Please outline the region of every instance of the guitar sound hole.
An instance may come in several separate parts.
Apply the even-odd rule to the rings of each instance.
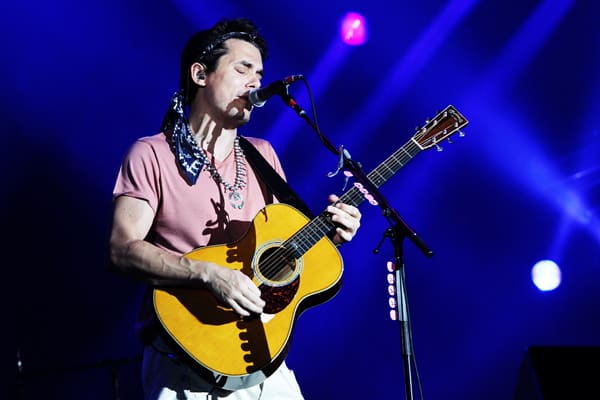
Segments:
[[[261,275],[268,280],[278,282],[284,282],[290,279],[294,274],[296,267],[296,260],[289,250],[284,247],[274,247],[264,251],[259,260],[258,268]]]

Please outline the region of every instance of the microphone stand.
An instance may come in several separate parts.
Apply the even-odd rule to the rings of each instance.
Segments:
[[[432,256],[433,252],[409,225],[404,221],[396,210],[390,206],[387,200],[370,180],[363,171],[360,164],[352,159],[347,150],[340,146],[340,150],[336,149],[325,135],[323,135],[318,126],[310,120],[306,112],[299,106],[294,98],[287,91],[280,94],[282,100],[313,128],[327,149],[339,157],[340,162],[338,170],[344,168],[351,172],[355,179],[375,198],[383,212],[383,214],[391,227],[386,230],[384,237],[390,237],[394,246],[395,266],[395,275],[398,315],[401,328],[401,340],[405,380],[406,398],[410,400],[414,400],[413,387],[412,365],[414,361],[412,338],[410,326],[405,278],[402,241],[407,237],[428,257]]]
[[[396,318],[400,325],[400,331],[406,394],[406,398],[410,400],[414,399],[412,365],[415,361],[413,351],[412,335],[410,324],[410,317],[408,309],[408,302],[403,255],[403,248],[402,243],[406,235],[404,229],[395,222],[396,217],[388,217],[388,221],[393,227],[386,229],[382,239],[374,251],[377,254],[382,243],[385,238],[390,238],[394,247],[394,259],[393,268],[394,278],[395,288],[394,292],[396,296],[395,303]],[[397,215],[395,210],[389,211]],[[417,382],[419,382],[418,375],[417,376]],[[421,391],[419,384],[419,393]]]
[[[378,189],[370,180],[363,171],[360,164],[352,159],[348,151],[341,146],[339,150],[335,148],[331,142],[320,130],[316,124],[311,121],[306,112],[299,106],[294,98],[288,93],[282,93],[281,97],[286,105],[290,106],[317,134],[327,149],[340,158],[340,169],[344,168],[351,172],[355,179],[362,184],[369,193],[376,199],[383,211],[384,216],[392,218],[396,224],[401,227],[405,234],[427,257],[431,257],[433,253],[416,233],[400,216],[397,211],[393,209],[389,206],[388,202]]]

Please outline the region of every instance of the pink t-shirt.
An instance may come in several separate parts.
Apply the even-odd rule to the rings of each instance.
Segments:
[[[247,175],[245,187],[238,192],[243,196],[244,206],[240,209],[234,208],[229,199],[229,192],[225,191],[222,184],[217,184],[207,171],[203,170],[194,185],[189,184],[180,170],[169,142],[164,134],[160,133],[155,135],[138,139],[132,146],[124,159],[118,174],[113,193],[113,199],[125,195],[145,200],[155,212],[155,221],[146,239],[161,248],[181,255],[201,246],[228,243],[241,238],[260,209],[274,200],[264,184],[259,182],[252,168],[244,157]],[[246,137],[280,175],[285,178],[280,162],[270,143],[262,139]],[[215,165],[223,179],[230,184],[235,183],[236,169],[234,150],[221,162],[216,161]]]

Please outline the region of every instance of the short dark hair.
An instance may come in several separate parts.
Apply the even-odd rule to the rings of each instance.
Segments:
[[[253,44],[260,52],[263,62],[267,56],[267,44],[254,23],[248,19],[244,18],[238,18],[234,19],[222,19],[209,29],[200,31],[191,36],[182,52],[180,67],[180,88],[183,92],[185,105],[189,105],[194,98],[199,87],[191,80],[190,73],[190,66],[196,62],[204,64],[207,73],[214,71],[221,56],[227,53],[227,49],[224,45],[225,41],[232,38],[241,39]]]

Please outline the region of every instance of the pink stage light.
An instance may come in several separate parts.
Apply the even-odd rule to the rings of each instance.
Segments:
[[[340,38],[347,44],[353,46],[358,46],[365,43],[368,35],[365,20],[363,16],[354,12],[348,12],[343,18],[340,25]]]

